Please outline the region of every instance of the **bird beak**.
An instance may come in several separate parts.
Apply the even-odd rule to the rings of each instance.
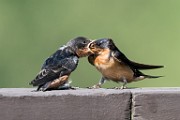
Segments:
[[[87,45],[88,51],[90,51],[92,54],[93,52],[90,48],[91,44],[96,40],[91,40],[91,42]]]

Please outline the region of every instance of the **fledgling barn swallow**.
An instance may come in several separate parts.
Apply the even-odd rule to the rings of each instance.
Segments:
[[[82,57],[88,56],[90,53],[88,46],[91,41],[88,39],[84,37],[78,37],[69,41],[66,45],[61,47],[53,54],[47,59],[45,61],[43,65],[42,66],[41,70],[35,78],[35,79],[30,82],[30,85],[37,86],[38,86],[37,91],[45,91],[49,89],[56,89],[66,84],[71,73],[72,72],[75,70],[78,64],[79,58]]]
[[[142,80],[146,78],[157,78],[162,76],[155,76],[147,75],[141,72],[140,70],[160,68],[164,67],[163,66],[155,65],[149,65],[137,63],[130,60],[116,47],[112,39],[104,38],[103,39],[99,39],[94,41],[90,43],[89,47],[93,53],[94,54],[89,55],[88,60],[93,66],[95,66],[98,71],[101,72],[102,76],[102,77],[97,85],[95,85],[91,88],[98,88],[107,80],[111,80],[118,83],[120,82],[124,83],[123,84],[120,89],[124,89],[126,84],[135,81]]]

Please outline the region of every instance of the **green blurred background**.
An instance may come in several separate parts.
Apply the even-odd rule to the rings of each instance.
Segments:
[[[0,0],[0,87],[31,87],[28,83],[33,79],[39,71],[41,66],[45,59],[58,49],[62,45],[66,44],[66,42],[75,37],[80,36],[85,36],[92,39],[103,38],[105,37],[112,38],[121,51],[125,53],[129,59],[142,63],[164,65],[166,68],[154,70],[144,71],[146,74],[159,75],[164,75],[165,77],[157,79],[147,79],[143,81],[135,82],[128,85],[130,87],[167,87],[180,86],[179,74],[180,70],[178,61],[180,61],[180,45],[180,0],[96,0]],[[80,60],[78,68],[70,75],[74,86],[86,87],[91,86],[98,82],[101,75],[96,69],[87,62],[87,57]],[[106,82],[103,87],[108,87],[121,86],[112,82]]]

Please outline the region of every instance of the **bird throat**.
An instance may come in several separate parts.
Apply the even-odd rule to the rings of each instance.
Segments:
[[[95,61],[95,65],[97,68],[98,69],[105,69],[111,66],[114,62],[114,61],[111,57],[111,53],[109,49],[105,49],[102,51],[96,56]]]

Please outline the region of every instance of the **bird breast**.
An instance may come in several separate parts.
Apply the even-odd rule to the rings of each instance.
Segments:
[[[124,62],[118,61],[116,60],[112,57],[107,58],[107,56],[97,56],[95,60],[95,65],[97,69],[97,70],[101,72],[103,76],[116,82],[121,81],[122,81],[122,78],[126,78],[126,79],[129,83],[133,78],[134,74],[130,67],[123,63]]]

